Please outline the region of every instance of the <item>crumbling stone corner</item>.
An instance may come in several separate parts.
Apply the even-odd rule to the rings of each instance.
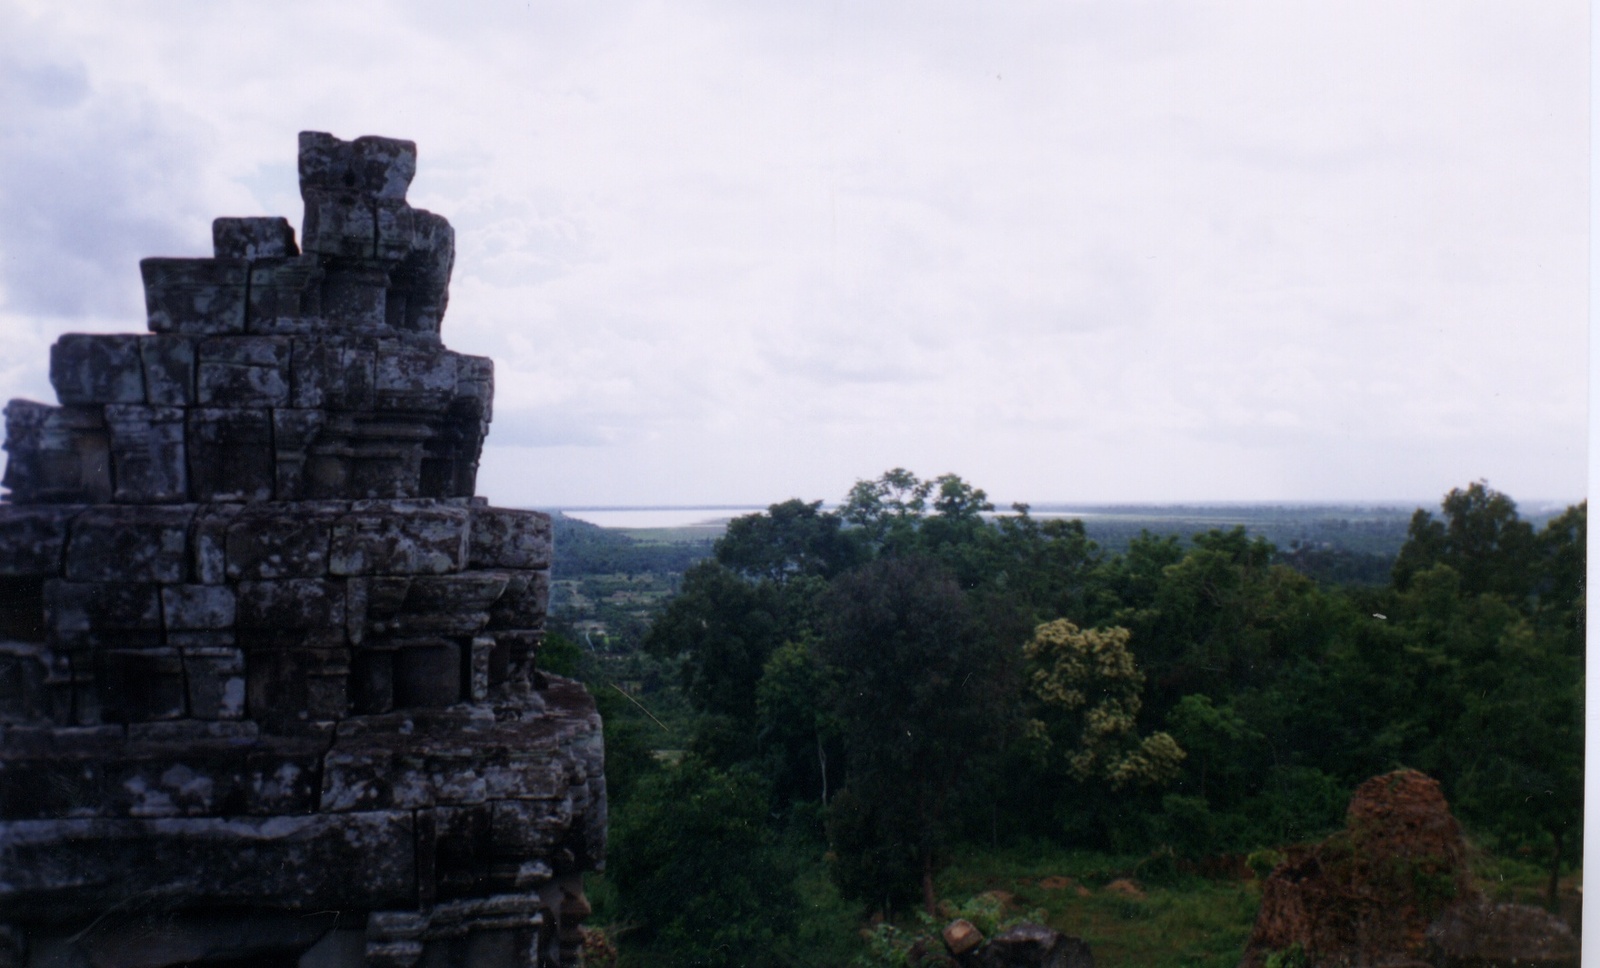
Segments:
[[[410,141],[301,133],[298,168],[305,211],[299,242],[285,218],[218,218],[212,257],[143,260],[148,335],[64,334],[50,351],[56,406],[15,399],[5,408],[8,501],[0,505],[0,966],[239,964],[338,968],[452,965],[517,968],[576,964],[586,903],[580,873],[603,864],[607,813],[599,716],[582,685],[537,670],[553,557],[548,516],[492,507],[473,494],[480,449],[491,419],[492,361],[447,351],[438,340],[454,257],[454,233],[446,219],[406,204],[417,152]]]

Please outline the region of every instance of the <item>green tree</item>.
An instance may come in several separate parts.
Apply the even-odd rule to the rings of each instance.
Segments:
[[[1107,616],[1116,600],[1104,581],[1103,560],[1097,545],[1089,539],[1082,521],[1056,518],[1041,521],[1032,517],[1026,504],[1012,505],[1016,513],[1000,517],[982,544],[982,564],[988,584],[1013,596],[1035,623],[1057,618],[1068,618],[1082,624]]]
[[[916,890],[904,877],[908,869],[917,872],[925,908],[934,909],[933,876],[949,832],[949,807],[973,761],[998,751],[1008,733],[1015,708],[1015,646],[1004,645],[1009,625],[981,623],[946,567],[923,555],[880,559],[839,577],[826,600],[827,622],[817,647],[820,657],[836,670],[835,710],[848,753],[846,784],[851,797],[839,796],[832,814],[841,889],[863,900],[907,898]],[[865,869],[850,866],[864,859]]]
[[[1564,640],[1569,655],[1583,654],[1586,623],[1586,501],[1568,508],[1560,515],[1550,520],[1537,537],[1538,563],[1538,621],[1542,627],[1551,629]]]
[[[723,565],[747,578],[781,583],[795,577],[808,576],[830,579],[865,559],[866,549],[854,533],[842,529],[843,518],[821,510],[821,501],[809,503],[791,500],[770,506],[766,512],[742,516],[730,521],[725,534],[716,544],[715,556]]]
[[[843,770],[842,731],[829,705],[836,684],[829,669],[821,663],[807,641],[788,642],[770,656],[755,692],[760,723],[757,742],[780,803],[813,799],[825,807],[831,791],[838,789]]]
[[[1082,629],[1063,619],[1040,625],[1024,649],[1031,693],[1042,705],[1045,717],[1028,722],[1029,735],[1060,761],[1076,781],[1104,780],[1114,791],[1132,785],[1164,783],[1176,777],[1185,754],[1169,734],[1160,731],[1140,738],[1137,725],[1144,679],[1128,646],[1129,632],[1124,628]]]
[[[731,719],[736,729],[749,731],[756,721],[755,691],[768,657],[789,635],[784,620],[784,604],[774,583],[748,581],[718,562],[706,560],[687,571],[681,593],[658,618],[645,638],[646,651],[663,658],[682,658],[683,689],[696,710]]]
[[[847,524],[859,529],[865,541],[873,548],[907,548],[913,543],[916,530],[927,507],[927,499],[934,486],[933,482],[921,480],[905,468],[894,468],[873,481],[860,480],[852,487],[839,511],[839,515]]]
[[[650,964],[712,968],[779,965],[781,943],[793,933],[800,901],[793,887],[796,868],[767,823],[768,792],[759,777],[747,771],[724,772],[690,756],[674,768],[646,778],[628,807],[613,818],[607,877],[615,884],[624,915],[637,925],[638,938],[648,946]]]
[[[1118,614],[1117,624],[1128,626],[1150,683],[1145,697],[1153,718],[1162,719],[1184,695],[1203,694],[1219,699],[1243,689],[1263,687],[1300,656],[1317,654],[1340,628],[1338,612],[1310,580],[1286,566],[1273,563],[1275,548],[1264,540],[1250,538],[1242,528],[1195,535],[1193,547],[1174,563],[1162,567],[1146,606]]]
[[[1492,675],[1479,677],[1476,693],[1466,689],[1463,714],[1452,729],[1450,739],[1460,747],[1461,755],[1453,785],[1459,809],[1480,826],[1495,832],[1505,843],[1543,849],[1548,867],[1547,902],[1555,906],[1561,863],[1580,854],[1583,798],[1583,660],[1570,654],[1558,636],[1538,633],[1531,623],[1520,620],[1509,624],[1498,639]]]
[[[1447,564],[1460,575],[1462,590],[1467,594],[1492,593],[1521,604],[1534,592],[1536,545],[1533,528],[1519,517],[1515,502],[1503,493],[1489,489],[1485,481],[1475,482],[1464,489],[1452,489],[1442,501],[1443,521],[1437,520],[1427,511],[1419,509],[1413,517],[1407,539],[1394,565],[1394,585],[1403,592],[1417,573],[1438,564]]]

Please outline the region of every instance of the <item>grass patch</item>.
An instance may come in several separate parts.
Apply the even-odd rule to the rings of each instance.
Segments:
[[[1162,968],[1233,968],[1239,961],[1260,904],[1256,882],[1213,881],[1195,877],[1177,877],[1158,884],[1140,882],[1143,897],[1129,896],[1106,888],[1109,883],[1134,876],[1142,858],[1064,851],[1046,845],[958,859],[939,880],[941,896],[957,899],[985,891],[1006,891],[1020,909],[1043,908],[1048,926],[1089,942],[1097,967],[1146,966]],[[1074,883],[1065,887],[1040,886],[1043,879],[1065,877]]]
[[[1010,918],[1041,909],[1049,926],[1088,941],[1098,968],[1235,968],[1260,907],[1257,881],[1212,880],[1186,875],[1140,876],[1158,867],[1146,857],[1063,850],[1048,843],[972,854],[958,858],[937,879],[938,896],[960,906],[987,892],[1001,892],[1010,898],[1002,913]],[[850,965],[880,964],[866,956],[859,909],[840,898],[821,862],[804,865],[795,883],[803,906],[794,936],[783,941],[782,962],[799,968],[845,968]],[[1471,861],[1481,889],[1492,900],[1541,904],[1547,875],[1536,862],[1475,851]],[[588,924],[603,927],[622,950],[621,968],[645,968],[651,960],[620,918],[616,896],[602,873],[585,875],[586,891],[595,911]],[[895,921],[906,934],[926,934],[929,930],[912,911]],[[1109,883],[1134,878],[1144,896],[1131,896],[1108,889]],[[1580,885],[1582,872],[1573,871],[1562,878],[1564,889]]]

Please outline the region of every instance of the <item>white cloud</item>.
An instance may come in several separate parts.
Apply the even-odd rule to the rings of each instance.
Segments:
[[[293,133],[303,128],[412,137],[421,148],[412,201],[452,219],[460,244],[446,342],[497,358],[498,414],[483,472],[490,497],[513,504],[830,498],[890,465],[959,472],[1004,499],[1430,497],[1482,475],[1519,495],[1575,496],[1583,487],[1587,59],[1584,6],[1291,5],[1050,3],[998,8],[949,3],[767,8],[709,2],[527,5],[158,3],[0,6],[9,46],[5,96],[23,107],[0,139],[0,230],[6,328],[30,334],[0,352],[0,391],[38,387],[52,330],[138,323],[137,257],[203,251],[211,215],[297,212]]]

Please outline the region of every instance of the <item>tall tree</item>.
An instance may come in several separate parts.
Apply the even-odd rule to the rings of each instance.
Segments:
[[[1166,782],[1176,777],[1184,752],[1166,732],[1139,737],[1137,724],[1144,679],[1128,646],[1129,632],[1124,628],[1083,629],[1064,619],[1040,625],[1025,649],[1030,690],[1043,706],[1045,718],[1029,722],[1030,733],[1060,760],[1077,781],[1104,780],[1115,790],[1132,785]]]
[[[681,594],[673,600],[651,628],[645,640],[645,650],[659,657],[682,660],[683,687],[692,704],[699,711],[732,719],[737,728],[748,730],[756,719],[755,691],[768,657],[788,637],[784,619],[784,604],[774,583],[748,581],[714,560],[698,563],[686,573]]]
[[[1404,591],[1418,572],[1438,564],[1448,565],[1460,576],[1462,592],[1471,595],[1486,593],[1501,595],[1521,606],[1533,592],[1537,551],[1533,528],[1519,517],[1515,502],[1503,493],[1491,490],[1483,480],[1471,484],[1465,489],[1452,489],[1442,501],[1443,521],[1437,519],[1429,512],[1419,509],[1412,518],[1408,538],[1397,558],[1393,572],[1396,587]]]
[[[1002,644],[1015,626],[981,624],[948,570],[926,555],[878,559],[837,579],[827,599],[827,619],[818,654],[838,672],[835,706],[849,757],[846,784],[850,794],[835,805],[835,835],[846,834],[856,842],[837,846],[847,868],[853,858],[870,858],[877,875],[842,875],[840,886],[868,900],[909,894],[906,883],[884,883],[902,878],[908,865],[879,862],[886,852],[914,862],[925,907],[933,911],[933,880],[938,856],[947,836],[948,806],[975,759],[999,750],[1010,727],[1016,686],[1015,647]]]
[[[842,530],[843,519],[838,515],[820,510],[822,502],[791,500],[770,506],[765,512],[741,516],[730,521],[725,534],[716,544],[715,555],[720,563],[748,578],[782,583],[797,577],[808,576],[830,579],[864,560],[866,549],[855,533]]]
[[[691,756],[679,765],[648,777],[627,809],[615,819],[608,875],[617,888],[624,913],[651,947],[649,963],[684,967],[729,968],[788,964],[778,949],[793,931],[800,902],[792,886],[796,867],[767,823],[768,792],[759,777],[745,769],[723,772]]]

